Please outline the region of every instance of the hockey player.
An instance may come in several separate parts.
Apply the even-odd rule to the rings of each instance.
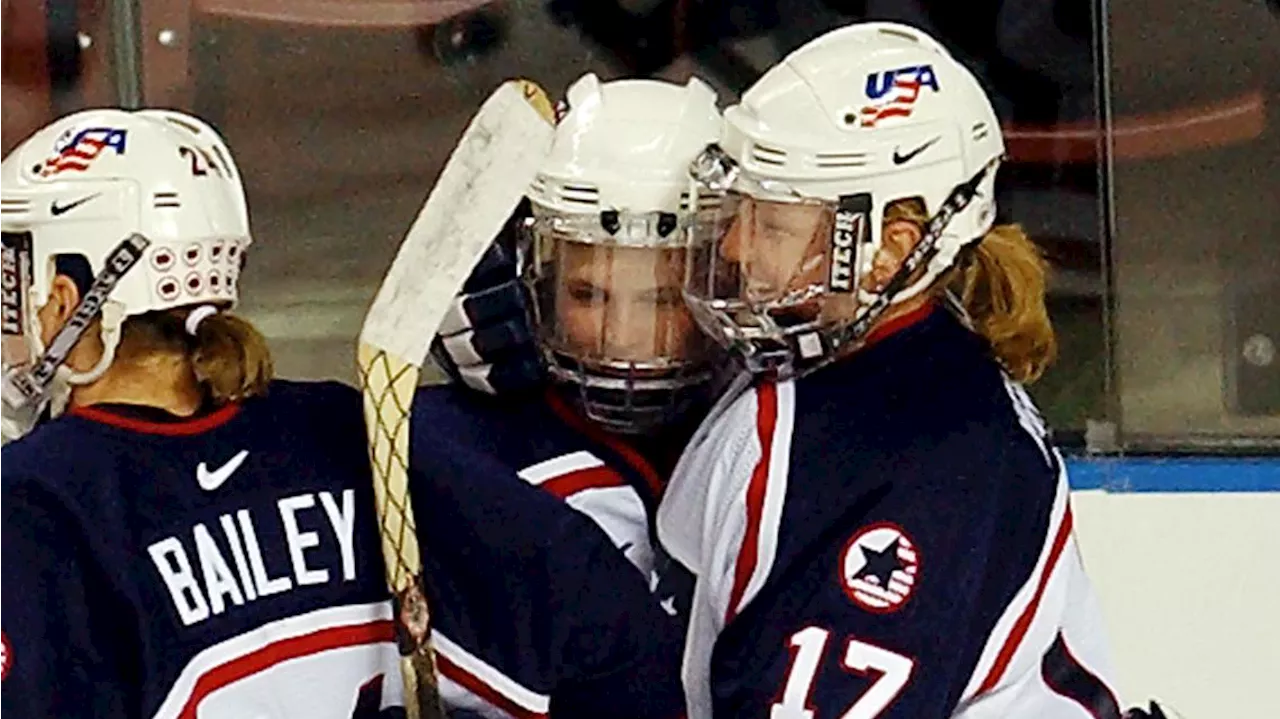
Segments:
[[[7,377],[33,369],[27,362],[59,351],[57,331],[90,322],[57,371],[51,418],[3,449],[3,712],[6,717],[376,717],[401,711],[399,670],[379,546],[358,393],[334,384],[275,382],[265,338],[231,311],[250,235],[243,186],[229,150],[214,131],[195,117],[168,111],[89,110],[63,118],[34,134],[3,160],[4,336]],[[95,280],[117,275],[100,315],[76,314]]]
[[[552,382],[538,390],[492,398],[457,385],[420,390],[413,409],[411,476],[443,696],[450,706],[494,716],[615,717],[677,717],[685,710],[679,674],[685,600],[651,542],[651,519],[672,463],[659,449],[679,450],[705,406],[708,348],[682,301],[689,163],[720,131],[714,93],[698,80],[683,86],[648,80],[603,83],[589,74],[571,86],[550,157],[527,194],[533,213],[524,227],[517,248],[533,314],[532,326]],[[522,302],[500,281],[462,303],[445,329],[447,354],[466,366],[485,369],[472,386],[512,388],[477,361],[492,342],[515,348],[526,321],[508,310]],[[496,366],[520,368],[519,352]],[[511,314],[512,322],[488,322]]]
[[[703,426],[680,461],[657,516],[663,548],[697,575],[683,674],[692,717],[944,717],[1118,718],[1102,624],[1075,542],[1063,463],[1022,384],[1036,379],[1054,356],[1055,340],[1045,309],[1045,268],[1037,250],[1016,225],[994,225],[993,179],[1003,152],[1002,132],[987,97],[971,75],[931,38],[906,25],[867,23],[835,30],[798,49],[762,76],[725,115],[722,137],[694,167],[709,186],[729,190],[717,221],[696,225],[687,295],[699,323],[741,356],[762,377]]]

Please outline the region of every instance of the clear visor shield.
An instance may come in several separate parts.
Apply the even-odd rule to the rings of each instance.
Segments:
[[[646,247],[589,242],[534,227],[535,241],[539,259],[532,284],[538,309],[538,330],[544,347],[598,371],[617,373],[617,377],[661,377],[686,368],[701,365],[706,359],[707,346],[684,303],[681,290],[686,271],[686,249],[672,246]]]
[[[692,234],[690,270],[685,288],[697,312],[710,314],[716,330],[728,335],[722,341],[776,339],[819,326],[833,302],[846,304],[855,301],[861,255],[868,251],[871,202],[869,194],[843,198],[839,203],[808,199],[764,199],[731,189],[718,209],[702,212]]]
[[[617,432],[647,433],[675,420],[697,404],[710,375],[708,352],[714,347],[698,329],[682,296],[687,254],[683,240],[654,235],[646,244],[637,230],[623,244],[583,225],[582,232],[570,233],[535,220],[530,238],[532,242],[524,277],[535,298],[536,326],[550,375],[558,381],[576,387],[578,402],[588,417]]]

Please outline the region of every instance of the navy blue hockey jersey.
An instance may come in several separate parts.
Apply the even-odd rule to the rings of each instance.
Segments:
[[[655,471],[626,446],[591,431],[551,395],[520,401],[488,397],[454,387],[420,388],[412,412],[410,485],[416,513],[443,698],[449,706],[496,717],[678,717],[685,706],[678,673],[684,628],[676,607],[679,601],[662,583],[663,561],[651,542],[651,519],[662,483]]]
[[[3,448],[3,713],[5,717],[186,718],[298,717],[343,719],[397,716],[402,693],[374,511],[359,393],[337,384],[274,382],[267,395],[184,421],[150,408],[97,405],[74,410]]]
[[[1075,545],[1063,466],[1028,395],[1001,372],[982,341],[946,311],[925,309],[858,354],[793,382],[759,384],[737,398],[696,437],[678,466],[658,514],[659,537],[671,554],[697,574],[683,674],[691,717],[801,719],[924,717],[1088,719],[1120,716],[1107,681],[1110,669],[1100,618]]]

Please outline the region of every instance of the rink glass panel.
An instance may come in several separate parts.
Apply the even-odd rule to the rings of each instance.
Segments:
[[[83,107],[113,103],[162,105],[193,110],[224,132],[246,177],[255,235],[243,286],[243,311],[272,338],[282,376],[354,379],[354,338],[377,283],[468,118],[493,85],[512,75],[530,76],[558,95],[577,75],[687,77],[691,71],[710,81],[728,104],[775,60],[822,31],[860,17],[905,20],[930,30],[973,70],[990,92],[1008,136],[1009,158],[998,183],[1002,219],[1020,221],[1054,264],[1049,306],[1062,344],[1059,361],[1032,390],[1065,444],[1096,450],[1273,451],[1280,440],[1280,383],[1276,198],[1280,196],[1276,113],[1280,23],[1264,0],[1226,9],[1204,0],[1168,7],[1151,0],[1101,7],[1082,0],[966,5],[937,1],[733,0],[714,4],[687,0],[435,0],[329,3],[312,0],[98,1],[18,0],[7,4],[4,26],[4,150],[49,119]]]

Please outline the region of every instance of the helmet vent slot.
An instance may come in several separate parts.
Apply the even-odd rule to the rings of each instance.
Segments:
[[[221,166],[226,172],[230,179],[235,179],[234,165],[223,149],[219,144],[213,144],[211,148],[213,152],[217,156]]]
[[[886,35],[907,40],[913,42],[920,43],[920,38],[913,34],[902,30],[887,28],[879,29],[880,34]]]
[[[581,185],[563,184],[560,189],[560,198],[563,202],[571,204],[577,204],[594,207],[598,204],[599,198],[599,192],[598,188],[592,185]]]
[[[752,157],[757,163],[776,166],[784,166],[787,162],[787,153],[781,149],[759,144],[753,144],[751,151]]]
[[[0,203],[0,214],[11,215],[25,214],[30,212],[30,201],[23,199],[3,199]]]
[[[816,163],[818,167],[825,168],[858,167],[865,166],[868,162],[868,154],[859,152],[845,152],[843,153],[819,153],[816,157]]]
[[[175,209],[180,207],[181,205],[177,192],[166,191],[164,192],[156,192],[153,196],[153,206],[158,209]]]
[[[698,192],[698,205],[697,210],[704,210],[717,209],[720,205],[723,199],[722,193],[708,192]],[[688,192],[683,192],[680,196],[680,210],[687,212],[689,209]]]

